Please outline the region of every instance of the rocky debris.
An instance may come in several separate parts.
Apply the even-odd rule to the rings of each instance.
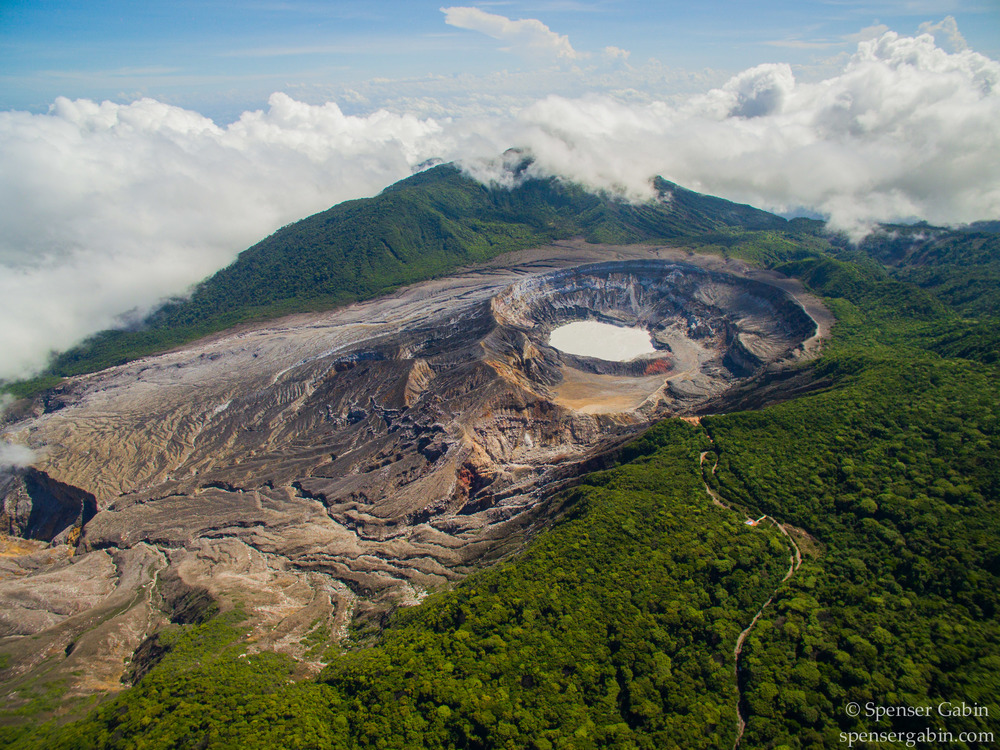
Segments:
[[[7,707],[13,710],[30,699],[31,695],[55,685],[65,689],[67,697],[120,690],[128,661],[141,643],[164,623],[156,591],[156,577],[165,564],[164,554],[144,544],[128,550],[101,551],[70,557],[64,545],[57,561],[19,577],[0,581],[0,598],[4,603],[2,621],[4,637],[0,638],[0,655],[6,657],[7,668],[0,675],[0,692]]]
[[[407,407],[412,406],[416,401],[428,388],[434,377],[434,371],[425,359],[414,359],[406,384],[404,396],[404,402]]]
[[[13,469],[6,473],[0,473],[0,496],[4,500],[0,512],[0,531],[9,535],[51,542],[60,538],[64,541],[72,528],[78,532],[97,512],[96,499],[91,493],[53,479],[44,472],[30,467],[22,470]]]
[[[37,555],[17,560],[20,570],[7,568],[4,580],[0,581],[0,597],[5,605],[0,611],[0,636],[27,635],[38,633],[69,617],[89,610],[105,599],[115,589],[118,578],[117,569],[110,554],[102,553],[74,558],[64,553],[55,561],[40,561]]]
[[[107,690],[138,679],[160,655],[153,634],[165,622],[195,622],[217,608],[241,605],[250,616],[248,649],[277,649],[292,654],[311,670],[321,667],[323,648],[310,645],[321,631],[340,638],[353,617],[374,619],[517,549],[552,518],[555,492],[662,415],[695,412],[799,355],[801,343],[817,331],[812,317],[786,288],[726,272],[714,258],[703,269],[661,249],[565,247],[515,256],[516,264],[425,283],[376,301],[222,334],[179,350],[73,380],[61,389],[56,410],[37,409],[5,430],[6,440],[47,447],[33,468],[0,478],[1,530],[54,543],[45,549],[30,546],[0,560],[0,652],[17,655],[1,680],[9,695],[42,659],[53,659],[52,675],[72,674],[73,691]],[[565,356],[547,344],[551,328],[577,318],[648,327],[659,352],[628,364]],[[610,263],[584,263],[599,252],[620,258]]]

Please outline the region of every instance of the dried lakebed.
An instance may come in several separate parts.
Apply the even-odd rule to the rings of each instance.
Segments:
[[[417,603],[428,588],[446,584],[519,548],[552,518],[552,494],[658,418],[723,410],[753,392],[781,390],[790,365],[813,355],[832,320],[823,307],[792,281],[730,261],[661,247],[609,247],[570,242],[509,255],[479,269],[407,288],[369,303],[236,329],[157,356],[78,378],[38,402],[32,415],[5,428],[3,439],[38,450],[34,466],[0,475],[0,530],[28,541],[7,544],[0,558],[0,656],[7,656],[0,694],[15,708],[29,680],[61,681],[71,696],[120,689],[128,660],[165,622],[192,616],[193,603],[241,603],[252,618],[248,650],[277,649],[301,659],[304,671],[320,669],[319,657],[307,655],[303,637],[321,627],[338,639],[353,618],[375,617],[393,605]],[[623,362],[561,351],[549,344],[553,330],[576,321],[647,330],[653,351]]]

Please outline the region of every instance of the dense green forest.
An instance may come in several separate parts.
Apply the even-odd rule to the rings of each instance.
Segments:
[[[967,316],[997,316],[1000,312],[1000,295],[995,294],[1000,282],[1000,229],[995,222],[980,222],[957,232],[923,225],[909,226],[887,226],[869,236],[860,244],[865,253],[886,265],[896,278],[913,283],[931,292]]]
[[[747,724],[741,748],[821,748],[844,745],[841,732],[946,730],[952,732],[1000,732],[1000,378],[995,308],[1000,289],[987,273],[955,294],[962,269],[992,265],[996,256],[990,226],[953,231],[912,229],[856,246],[821,234],[813,222],[775,222],[677,190],[672,211],[704,212],[698,231],[676,232],[675,243],[737,257],[797,277],[825,299],[839,320],[821,358],[805,366],[822,389],[764,410],[707,416],[699,426],[668,419],[622,450],[617,467],[584,477],[579,485],[550,499],[553,525],[518,555],[396,614],[382,632],[356,632],[316,680],[289,682],[294,664],[274,654],[240,658],[241,615],[237,608],[200,623],[173,626],[160,637],[168,653],[137,685],[74,724],[9,725],[0,736],[9,747],[554,748],[732,748],[739,699]],[[487,205],[545,219],[520,235],[507,233],[508,246],[569,230],[605,241],[644,239],[660,208],[628,206],[541,182],[523,194],[477,193]],[[848,704],[935,707],[944,702],[987,705],[989,716],[870,719],[848,715]],[[705,482],[736,508],[794,526],[804,560],[788,581],[790,542],[772,523],[746,527],[740,514],[712,505]],[[462,263],[491,255],[499,213],[486,213],[475,231],[457,221],[448,237],[466,237]],[[264,248],[278,233],[200,289],[238,289],[241,263],[277,263]],[[382,197],[400,201],[425,180],[464,186],[457,172],[418,175]],[[773,599],[746,640],[737,679],[732,651],[738,635],[773,593]],[[405,235],[418,242],[422,214],[404,226],[374,225],[367,236]],[[464,188],[437,198],[433,210],[443,223]],[[954,283],[925,283],[917,271],[935,268]],[[953,747],[991,746],[994,741],[950,742]],[[351,273],[364,274],[374,261],[359,260]],[[362,204],[337,209],[364,213]]]

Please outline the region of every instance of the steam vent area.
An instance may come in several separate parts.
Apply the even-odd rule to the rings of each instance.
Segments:
[[[322,626],[335,643],[353,621],[374,619],[519,548],[558,514],[559,490],[604,462],[609,453],[662,417],[724,411],[813,355],[831,319],[822,306],[792,281],[749,269],[738,262],[664,248],[595,246],[578,241],[517,253],[475,270],[419,284],[367,303],[235,329],[173,351],[68,381],[3,430],[2,440],[32,448],[34,464],[0,473],[0,521],[10,543],[0,562],[0,649],[14,675],[47,658],[72,695],[119,689],[140,646],[168,621],[196,621],[198,608],[242,606],[253,625],[246,649],[286,651],[314,673],[322,667],[321,648],[307,653],[307,634]]]

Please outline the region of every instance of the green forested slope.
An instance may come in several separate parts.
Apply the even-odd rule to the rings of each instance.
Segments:
[[[833,357],[823,365],[824,373],[842,383],[836,390],[759,412],[716,417],[704,421],[721,456],[717,476],[722,494],[808,530],[825,547],[822,557],[807,562],[749,640],[746,685],[752,716],[747,734],[748,747],[767,747],[771,742],[821,746],[835,745],[840,731],[851,726],[842,713],[848,702],[919,706],[949,700],[990,704],[1000,687],[1000,625],[997,614],[1000,603],[1000,504],[996,488],[1000,470],[1000,395],[996,375],[968,362],[884,356]],[[989,728],[988,722],[966,720],[948,722],[947,729]],[[899,728],[914,727],[913,720],[888,725]],[[862,721],[853,726],[879,728]]]
[[[918,731],[924,727],[941,727],[953,732],[998,730],[994,700],[1000,686],[1000,626],[997,616],[1000,599],[1000,374],[994,366],[1000,334],[995,326],[963,321],[925,291],[877,274],[818,273],[808,267],[831,264],[821,258],[794,269],[832,300],[842,319],[816,373],[838,384],[831,390],[758,412],[712,417],[702,422],[714,439],[720,463],[714,478],[721,494],[809,531],[823,548],[822,556],[808,560],[748,641],[744,685],[751,717],[746,736],[747,747],[823,747],[839,744],[841,731]],[[846,704],[924,706],[951,701],[994,706],[994,720],[979,717],[875,722],[845,716]]]
[[[1000,285],[1000,234],[993,223],[984,222],[958,231],[950,231],[924,225],[888,227],[867,237],[861,244],[862,249],[869,255],[890,267],[897,278],[916,284],[930,291],[967,317],[1000,316],[1000,296],[995,292]]]

